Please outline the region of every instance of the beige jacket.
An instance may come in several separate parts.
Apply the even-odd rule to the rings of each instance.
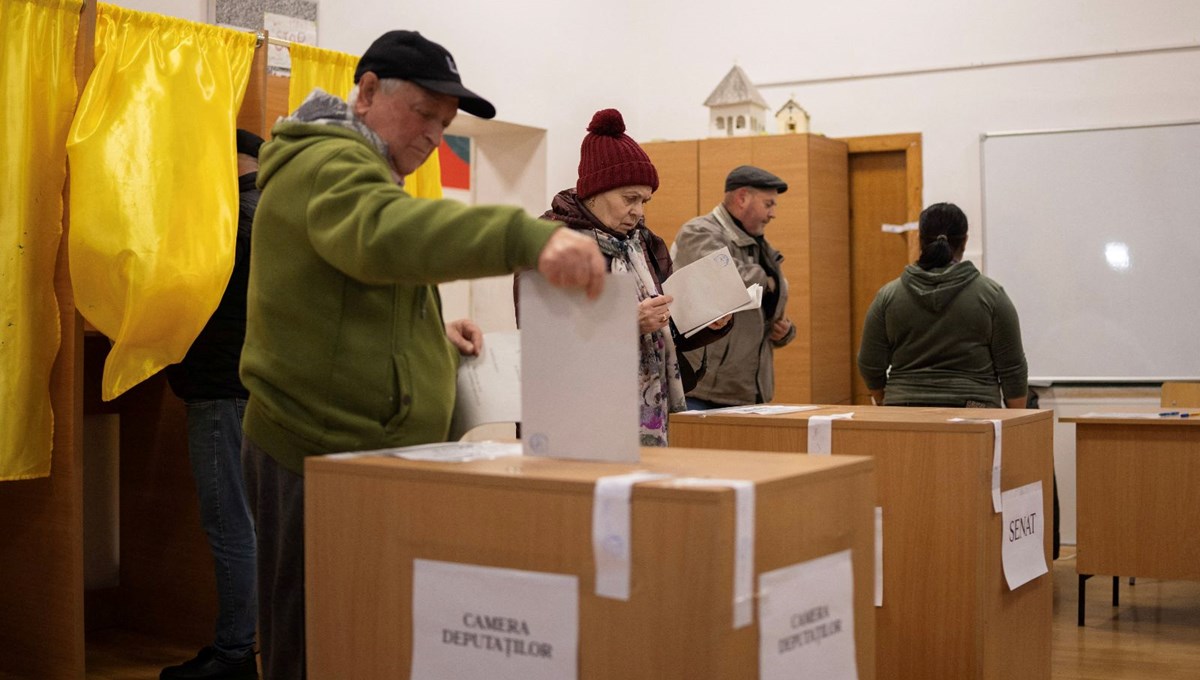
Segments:
[[[771,327],[776,320],[784,318],[788,297],[788,283],[781,270],[782,255],[764,240],[766,259],[770,264],[769,270],[761,266],[759,242],[739,228],[723,205],[718,205],[710,214],[698,217],[684,224],[671,248],[676,270],[724,246],[728,248],[746,285],[757,283],[766,289],[772,273],[778,282],[779,299],[771,318],[765,318],[762,308],[736,313],[734,328],[723,338],[685,355],[694,368],[706,367],[704,376],[688,396],[728,405],[740,405],[772,401],[774,389],[773,350],[791,342],[797,333],[794,325],[780,341],[769,341]]]

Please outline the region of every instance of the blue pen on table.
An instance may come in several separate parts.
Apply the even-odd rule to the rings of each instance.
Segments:
[[[1170,411],[1168,412],[1162,412],[1158,413],[1158,416],[1163,417],[1180,416],[1180,411]]]

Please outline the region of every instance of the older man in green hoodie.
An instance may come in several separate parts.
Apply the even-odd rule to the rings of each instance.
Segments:
[[[486,119],[496,115],[493,105],[463,86],[451,53],[415,32],[391,31],[378,38],[360,59],[348,103],[316,89],[291,116],[278,122],[262,151],[259,178],[261,197],[254,226],[246,340],[240,374],[250,393],[244,424],[243,460],[258,531],[260,635],[265,678],[305,678],[304,609],[303,462],[308,456],[442,441],[446,438],[453,406],[458,355],[478,353],[482,334],[472,322],[462,320],[443,325],[436,283],[535,268],[557,286],[585,288],[594,298],[602,288],[605,264],[594,242],[552,222],[538,220],[511,206],[468,207],[452,201],[416,199],[404,191],[403,182],[439,145],[444,131],[460,109]]]

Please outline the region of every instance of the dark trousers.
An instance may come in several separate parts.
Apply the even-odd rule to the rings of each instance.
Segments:
[[[241,460],[242,422],[246,401],[239,398],[210,399],[186,399],[189,442],[188,451],[199,501],[201,520],[213,555],[218,598],[218,615],[214,645],[219,656],[230,661],[242,660],[254,653],[257,608],[255,558],[256,545],[254,527],[246,496]]]
[[[249,501],[256,520],[258,557],[257,561],[259,612],[260,655],[264,680],[303,680],[306,676],[305,639],[305,579],[304,558],[303,477],[282,467],[245,436],[241,448]]]

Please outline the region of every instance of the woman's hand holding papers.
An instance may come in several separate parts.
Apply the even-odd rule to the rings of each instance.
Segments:
[[[669,304],[675,299],[669,295],[659,295],[642,300],[639,304],[638,320],[640,333],[644,334],[654,332],[666,326],[670,318]]]
[[[712,330],[719,330],[725,327],[732,319],[733,314],[728,314],[718,319],[710,324],[706,327]]]

